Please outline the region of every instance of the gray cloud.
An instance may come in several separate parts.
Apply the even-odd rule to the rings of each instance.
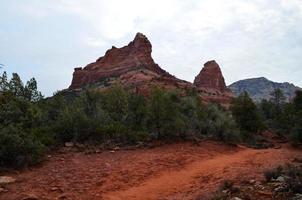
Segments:
[[[0,61],[10,66],[9,71],[17,71],[26,78],[32,76],[37,77],[42,90],[48,95],[56,90],[66,88],[70,84],[73,67],[84,65],[103,55],[105,51],[113,45],[118,46],[126,45],[138,31],[145,33],[153,44],[153,57],[164,69],[183,79],[192,81],[203,65],[207,60],[216,59],[222,67],[227,83],[250,77],[264,76],[276,81],[288,81],[302,86],[301,75],[301,61],[299,57],[302,51],[302,4],[301,0],[234,0],[230,1],[220,0],[194,0],[184,1],[178,0],[154,1],[132,0],[125,1],[121,0],[102,1],[98,0],[79,0],[75,1],[63,0],[42,1],[34,0],[23,2],[13,0],[9,2],[2,2],[0,10],[4,17],[0,21],[4,25],[0,27],[0,42],[2,47],[0,51]]]

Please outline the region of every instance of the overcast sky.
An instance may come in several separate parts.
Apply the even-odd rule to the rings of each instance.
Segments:
[[[18,72],[24,80],[34,76],[38,81],[39,89],[46,95],[50,95],[54,92],[68,87],[71,81],[74,67],[83,66],[94,61],[105,53],[112,46],[122,47],[132,40],[137,32],[142,32],[148,37],[153,46],[153,58],[162,68],[182,79],[192,82],[206,61],[214,59],[220,64],[227,84],[231,83],[240,79],[263,76],[278,82],[291,82],[302,87],[302,0],[151,0],[38,0],[0,0],[0,63],[5,64],[4,70],[10,72]]]

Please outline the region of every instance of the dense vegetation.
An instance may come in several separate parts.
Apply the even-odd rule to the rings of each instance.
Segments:
[[[269,124],[269,128],[276,124],[281,126],[277,120],[290,121],[293,125],[287,124],[277,129],[290,131],[294,141],[301,141],[301,123],[298,123],[302,112],[301,93],[297,93],[294,103],[288,105],[281,102],[282,98],[277,102],[263,102],[258,108],[246,93],[235,99],[229,111],[217,105],[212,104],[206,105],[202,104],[197,94],[193,91],[188,91],[186,95],[181,94],[177,91],[165,91],[159,88],[152,88],[148,97],[134,92],[128,92],[118,84],[103,92],[93,89],[84,91],[80,93],[60,92],[49,98],[44,99],[38,90],[36,80],[32,79],[24,85],[17,73],[13,75],[9,81],[5,71],[0,78],[0,167],[19,167],[34,164],[40,161],[48,150],[62,145],[66,142],[93,144],[115,144],[126,145],[153,140],[194,139],[207,137],[227,142],[238,142],[245,138],[249,138],[265,128],[266,124]],[[265,119],[265,124],[261,122]]]
[[[276,89],[271,95],[272,97],[269,101],[263,100],[258,106],[263,120],[266,127],[265,128],[282,136],[288,136],[293,144],[297,145],[302,143],[302,91],[296,91],[296,95],[292,102],[286,102],[283,94],[280,89]]]

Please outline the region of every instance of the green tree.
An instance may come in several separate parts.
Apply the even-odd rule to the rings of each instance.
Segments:
[[[268,120],[272,120],[274,117],[274,106],[272,102],[265,99],[264,99],[260,102],[259,107],[259,108],[263,117],[264,117],[264,119]]]
[[[151,131],[156,133],[157,139],[161,139],[169,137],[173,137],[179,135],[183,133],[185,126],[184,118],[181,112],[179,95],[175,92],[166,92],[159,88],[153,88],[150,95],[148,105],[148,124]]]
[[[281,112],[282,106],[284,103],[286,99],[284,95],[282,90],[278,88],[274,90],[271,94],[272,98],[270,99],[275,106],[276,108],[276,112],[279,113]]]
[[[247,92],[244,92],[232,102],[231,108],[232,114],[241,131],[244,131],[248,133],[256,133],[261,130],[262,130],[263,126],[263,125],[260,114],[256,106],[252,100],[249,96]]]
[[[119,85],[116,85],[111,88],[107,90],[104,94],[104,107],[103,107],[109,114],[112,119],[117,122],[124,122],[127,117],[128,111],[128,95],[126,91]]]
[[[25,132],[24,130],[17,126],[10,125],[0,129],[0,167],[9,167],[16,168],[23,167],[28,165],[37,164],[42,158],[46,150],[45,146],[41,143],[39,138],[37,138],[29,132]]]
[[[21,98],[19,98],[13,95],[13,93],[7,92],[6,92],[2,94],[4,95],[0,95],[0,127],[5,127],[11,125],[16,125],[20,126],[25,129],[29,129],[33,127],[37,122],[39,120],[38,117],[38,111],[37,107],[36,107],[29,102]]]
[[[145,130],[147,113],[147,109],[145,97],[143,95],[135,93],[131,93],[128,98],[128,107],[127,124],[129,124],[133,130]]]
[[[34,102],[36,102],[42,99],[43,98],[42,93],[37,90],[37,83],[35,79],[36,78],[31,78],[27,83],[25,87],[24,88],[24,97],[28,100]]]
[[[206,106],[203,105],[201,101],[199,96],[198,95],[194,93],[190,93],[190,95],[186,96],[181,99],[181,113],[183,114],[185,122],[186,129],[186,133],[190,135],[194,135],[197,136],[201,134],[204,134],[203,130],[206,119]]]
[[[4,92],[8,90],[9,89],[9,85],[7,77],[7,74],[5,70],[2,75],[1,77],[0,75],[0,92]]]
[[[293,100],[293,105],[295,112],[294,116],[292,119],[293,122],[294,120],[294,125],[292,129],[291,128],[290,138],[292,143],[296,145],[300,144],[301,146],[302,142],[302,91],[296,91],[296,95],[294,99]]]
[[[220,140],[226,142],[237,142],[241,139],[239,135],[239,131],[237,125],[235,121],[232,117],[230,113],[223,110],[218,106],[214,104],[211,104],[207,106],[206,110],[206,114],[204,131],[206,131],[209,136],[214,138],[215,139]]]
[[[296,94],[294,98],[293,103],[295,107],[296,110],[302,110],[302,91],[298,90],[297,90],[295,94]]]
[[[14,73],[13,72],[12,77],[9,83],[9,88],[10,92],[12,92],[14,96],[21,97],[25,96],[24,95],[24,86],[22,81],[20,77],[17,73]]]

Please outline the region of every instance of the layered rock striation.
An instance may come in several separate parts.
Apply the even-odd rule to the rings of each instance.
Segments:
[[[158,86],[165,89],[180,89],[181,91],[185,91],[191,89],[197,90],[201,97],[206,102],[215,102],[223,104],[229,104],[232,97],[232,93],[226,86],[219,65],[214,61],[210,61],[206,63],[204,67],[196,78],[193,84],[189,82],[179,79],[165,71],[158,65],[154,61],[151,55],[152,51],[152,46],[147,37],[140,33],[137,33],[133,41],[126,46],[119,48],[113,47],[106,52],[104,56],[83,68],[79,67],[74,70],[72,82],[69,88],[71,90],[82,90],[87,87],[107,88],[109,86],[117,82],[130,89],[134,89],[142,93],[147,93],[151,86]]]

